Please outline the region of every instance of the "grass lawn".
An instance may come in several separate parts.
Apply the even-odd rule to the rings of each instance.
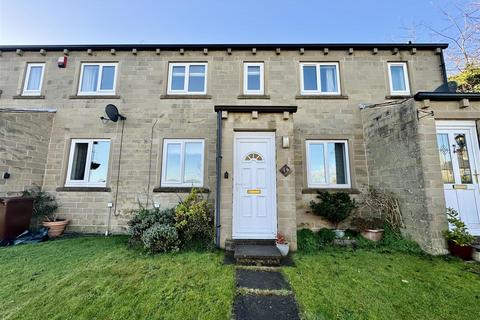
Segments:
[[[0,319],[180,319],[228,319],[231,315],[231,308],[235,290],[233,268],[222,264],[222,252],[208,253],[190,252],[150,256],[126,247],[127,237],[82,237],[0,249]]]
[[[354,252],[340,249],[329,249],[312,254],[297,254],[295,258],[297,268],[284,268],[284,272],[293,287],[303,315],[307,319],[480,319],[480,264],[465,263],[457,260],[436,257],[425,257],[402,253],[382,253],[374,251],[358,250]]]

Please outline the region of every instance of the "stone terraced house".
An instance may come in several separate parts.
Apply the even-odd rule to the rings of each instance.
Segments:
[[[328,224],[309,212],[308,204],[319,190],[343,190],[360,199],[369,185],[397,194],[405,222],[405,233],[410,235],[428,252],[438,254],[446,251],[441,232],[447,228],[445,207],[456,208],[472,233],[480,236],[479,191],[480,153],[477,128],[480,118],[480,95],[448,93],[443,54],[444,44],[306,44],[120,45],[0,46],[0,196],[11,195],[35,185],[56,196],[60,204],[59,215],[70,220],[68,231],[95,233],[126,233],[127,212],[139,205],[171,207],[193,187],[201,188],[215,207],[218,246],[225,247],[234,239],[275,239],[277,232],[283,232],[296,250],[296,230],[300,228],[318,229]],[[105,120],[105,106],[113,104],[125,118],[116,122]]]

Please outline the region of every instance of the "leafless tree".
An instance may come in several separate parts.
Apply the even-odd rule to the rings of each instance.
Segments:
[[[468,66],[480,64],[480,1],[457,1],[453,3],[452,7],[447,9],[443,6],[435,5],[445,18],[447,23],[446,27],[439,29],[423,24],[423,26],[434,34],[437,38],[441,38],[449,42],[450,46],[446,53],[446,57],[454,68],[453,72],[462,72]]]

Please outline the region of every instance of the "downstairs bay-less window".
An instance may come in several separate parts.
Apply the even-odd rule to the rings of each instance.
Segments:
[[[78,95],[115,95],[117,63],[83,63],[81,66],[81,71],[79,84]]]
[[[348,188],[351,186],[350,179],[348,151],[348,144],[346,140],[307,140],[306,143],[307,169],[307,180],[309,188]]]
[[[161,182],[161,186],[170,187],[203,187],[204,165],[204,140],[200,139],[165,139],[163,147],[162,175]]]
[[[71,143],[66,183],[65,186],[98,187],[105,187],[107,178],[110,149],[110,140],[102,139],[73,139]]]

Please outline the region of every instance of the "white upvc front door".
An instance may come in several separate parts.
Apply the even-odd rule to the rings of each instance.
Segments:
[[[474,235],[480,235],[480,199],[478,175],[480,171],[479,167],[480,161],[480,153],[475,122],[471,121],[437,121],[437,142],[439,150],[442,178],[444,183],[444,187],[446,206],[454,209],[459,212],[461,220],[465,223],[468,228],[470,233]]]
[[[272,239],[276,238],[277,224],[276,195],[275,136],[275,132],[236,132],[234,140],[233,217],[233,232],[232,237],[235,239]]]

